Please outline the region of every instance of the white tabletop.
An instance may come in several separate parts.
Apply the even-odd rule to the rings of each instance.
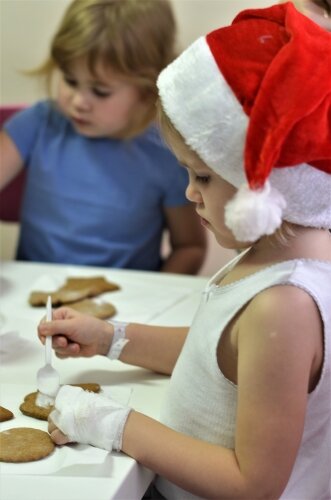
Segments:
[[[91,276],[101,275],[119,284],[121,290],[102,295],[102,299],[112,302],[118,311],[114,319],[161,325],[189,325],[199,303],[201,293],[207,281],[206,277],[195,277],[171,274],[72,266],[14,262],[2,262],[0,272],[0,375],[1,385],[0,404],[12,410],[16,419],[0,424],[0,431],[16,425],[47,429],[47,423],[23,416],[18,408],[26,393],[36,391],[36,372],[44,362],[44,350],[37,337],[36,327],[44,313],[44,309],[32,308],[28,303],[29,292],[47,286],[50,292],[64,283],[66,277]],[[0,464],[0,496],[1,500],[73,500],[141,499],[154,474],[122,453],[110,453],[102,463],[90,464],[83,463],[61,468],[52,473],[40,474],[40,462],[33,463],[28,472],[23,474],[19,471],[20,465],[10,473],[6,472],[4,464]],[[167,377],[101,357],[61,360],[53,356],[53,364],[60,374],[62,383],[98,382],[106,392],[112,390],[130,397],[129,403],[132,407],[157,419],[161,403],[168,381]],[[14,332],[4,337],[6,332]]]

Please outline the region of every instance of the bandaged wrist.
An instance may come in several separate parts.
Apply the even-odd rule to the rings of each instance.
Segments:
[[[82,390],[81,388],[69,386],[62,386],[59,391],[55,401],[55,408],[50,416],[55,425],[68,437],[69,441],[85,444],[90,444],[111,451],[111,450],[120,451],[122,447],[122,439],[125,425],[132,408],[123,405],[110,398]]]
[[[107,356],[110,359],[115,360],[119,358],[122,351],[124,347],[129,341],[126,337],[126,329],[129,323],[117,321],[109,320],[107,321],[113,326],[114,330],[113,338]]]

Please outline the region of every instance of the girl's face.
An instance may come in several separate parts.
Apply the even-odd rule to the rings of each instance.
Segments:
[[[213,232],[218,243],[225,248],[238,249],[242,249],[248,245],[240,243],[236,240],[231,231],[225,224],[224,219],[224,208],[227,202],[234,196],[236,189],[230,184],[224,180],[211,169],[196,155],[190,152],[183,157],[179,157],[179,161],[187,168],[189,176],[189,183],[186,192],[186,197],[196,205],[196,213],[200,216],[202,225]]]
[[[78,133],[89,138],[105,137],[112,138],[123,138],[128,136],[137,126],[141,119],[141,113],[145,112],[146,106],[137,87],[121,78],[109,69],[97,67],[97,78],[90,73],[84,60],[78,60],[71,65],[70,70],[62,73],[58,91],[57,101],[61,110],[70,120]]]

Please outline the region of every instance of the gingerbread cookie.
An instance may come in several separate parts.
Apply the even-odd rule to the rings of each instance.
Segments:
[[[30,305],[37,307],[46,305],[48,296],[51,295],[53,306],[58,306],[79,301],[83,299],[97,296],[103,293],[117,290],[121,287],[115,283],[107,281],[104,277],[100,276],[95,277],[81,278],[68,278],[64,286],[53,292],[47,292],[37,291],[31,292],[29,299]]]
[[[98,303],[90,299],[84,299],[84,300],[77,302],[69,304],[69,308],[70,307],[80,312],[91,315],[100,319],[106,319],[111,317],[115,315],[117,311],[115,307],[111,303],[101,302],[103,303]]]
[[[9,410],[1,406],[0,407],[0,422],[2,422],[10,420],[14,417],[13,413]]]
[[[27,416],[41,420],[47,420],[49,415],[52,411],[54,407],[53,406],[43,407],[36,405],[37,392],[33,392],[25,396],[23,403],[19,407],[22,413]],[[100,392],[100,385],[96,383],[83,383],[81,384],[69,384],[71,385],[83,388],[85,390],[96,393]]]
[[[29,428],[13,428],[0,432],[0,461],[5,462],[13,462],[17,463],[22,462],[27,462],[39,460],[51,454],[54,450],[55,446],[48,433],[39,429]]]
[[[78,384],[68,384],[75,387],[79,387],[85,390],[90,392],[99,393],[101,389],[100,385],[97,383],[82,383]]]
[[[43,407],[36,405],[37,392],[33,392],[25,396],[23,403],[21,404],[19,408],[24,415],[38,419],[43,420],[47,420],[49,415],[54,408],[53,406]]]

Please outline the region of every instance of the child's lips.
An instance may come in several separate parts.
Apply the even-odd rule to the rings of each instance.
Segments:
[[[82,126],[86,126],[89,125],[90,122],[87,121],[80,118],[72,117],[72,121],[78,125]]]

